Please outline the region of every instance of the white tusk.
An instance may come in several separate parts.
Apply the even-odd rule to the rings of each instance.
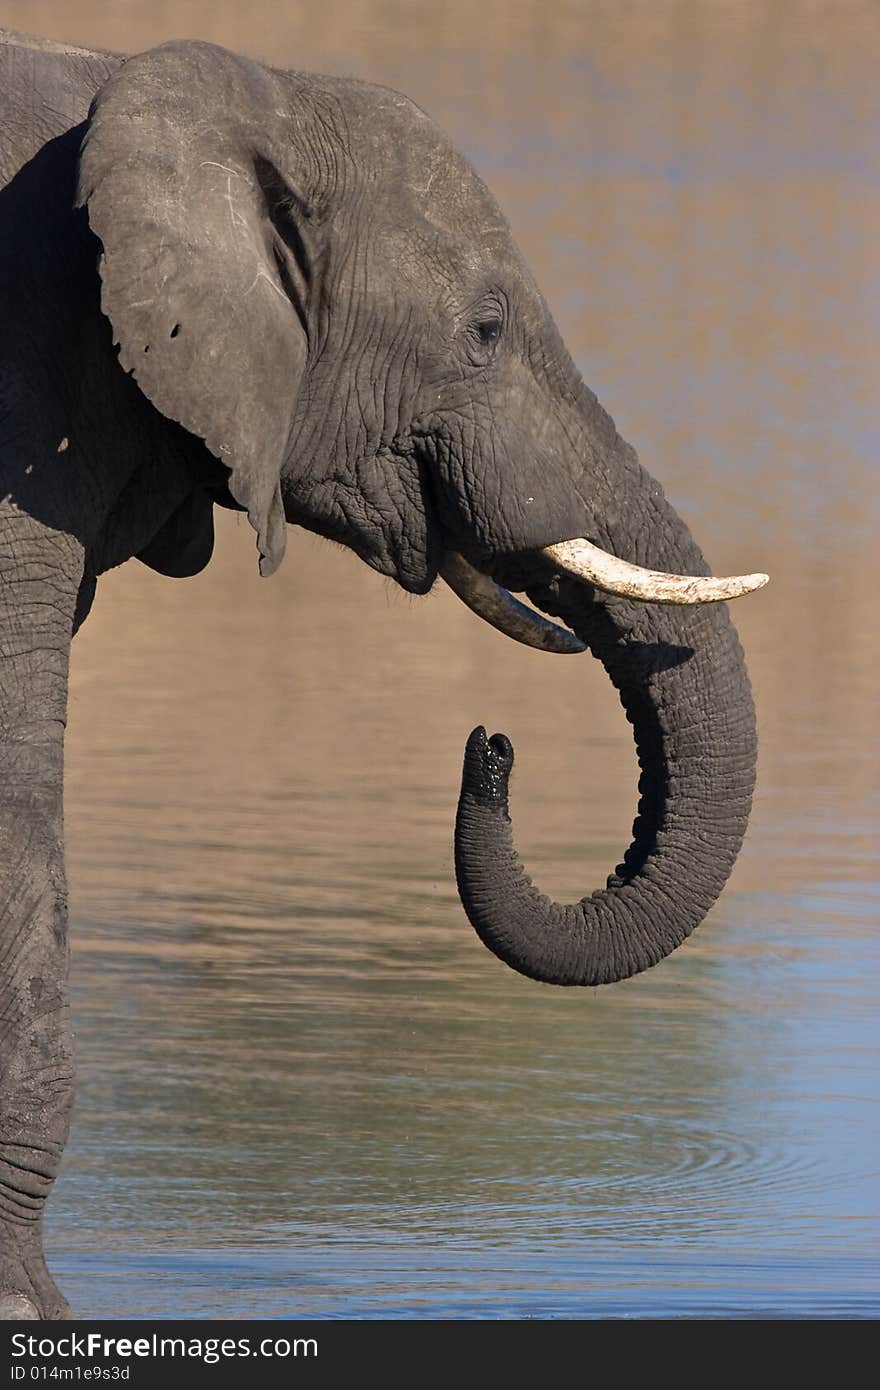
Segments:
[[[448,552],[440,572],[443,579],[462,601],[475,613],[504,634],[528,646],[544,651],[573,654],[587,651],[586,645],[567,629],[555,624],[516,599],[511,593],[477,570],[460,553]]]
[[[768,582],[769,576],[762,573],[722,578],[689,576],[653,571],[625,561],[611,555],[584,539],[574,539],[545,547],[541,552],[557,569],[589,583],[599,590],[628,598],[668,604],[694,604],[732,599],[760,588]]]

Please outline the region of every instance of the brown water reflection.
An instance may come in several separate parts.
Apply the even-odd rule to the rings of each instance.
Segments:
[[[73,655],[67,810],[81,1078],[77,1131],[51,1226],[57,1259],[82,1311],[496,1314],[728,1310],[876,1311],[876,1048],[877,632],[871,582],[876,544],[878,88],[874,79],[880,12],[868,3],[464,3],[98,4],[7,0],[4,23],[70,41],[132,51],[176,34],[205,36],[281,65],[351,73],[406,89],[454,134],[498,193],[585,375],[695,528],[718,573],[769,568],[772,586],[737,608],[758,702],[762,741],[760,786],[749,839],[728,891],[695,940],[648,977],[596,994],[543,990],[509,974],[473,938],[454,897],[450,839],[463,737],[477,721],[507,730],[517,744],[516,812],[522,849],[542,888],[572,898],[597,885],[626,842],[635,803],[634,759],[612,690],[588,659],[557,661],[514,648],[483,628],[445,592],[413,602],[342,552],[297,533],[278,577],[258,580],[250,529],[221,517],[217,558],[199,579],[167,582],[134,563],[106,579]]]

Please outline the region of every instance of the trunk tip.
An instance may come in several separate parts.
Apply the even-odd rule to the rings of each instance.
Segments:
[[[462,779],[462,796],[470,796],[481,803],[506,806],[509,777],[514,763],[514,749],[510,740],[504,733],[496,733],[489,737],[484,726],[478,726],[471,733],[466,743]]]

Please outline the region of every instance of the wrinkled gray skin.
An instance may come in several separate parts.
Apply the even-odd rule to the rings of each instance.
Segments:
[[[68,1132],[74,1069],[67,1000],[66,894],[62,847],[62,762],[70,638],[90,608],[97,575],[135,555],[164,574],[193,575],[211,558],[214,504],[247,510],[266,575],[282,561],[287,521],[341,542],[411,593],[428,591],[449,548],[570,623],[606,665],[633,724],[643,771],[633,845],[604,890],[569,909],[532,890],[513,851],[505,799],[510,745],[477,732],[469,742],[455,848],[462,899],[483,940],[525,974],[566,984],[618,980],[659,960],[692,930],[720,891],[742,841],[756,761],[753,713],[741,653],[724,607],[671,609],[613,599],[551,574],[533,553],[541,546],[580,535],[639,565],[699,575],[707,569],[689,533],[578,375],[490,192],[429,119],[403,95],[352,81],[272,71],[209,45],[179,42],[129,60],[0,36],[0,738],[1,956],[0,1311],[51,1318],[67,1311],[42,1258],[40,1221]]]

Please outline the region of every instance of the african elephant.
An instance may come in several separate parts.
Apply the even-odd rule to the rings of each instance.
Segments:
[[[616,981],[658,962],[695,928],[723,887],[743,839],[754,781],[756,738],[748,675],[723,599],[758,586],[764,576],[714,581],[691,535],[581,379],[489,190],[424,113],[400,93],[352,80],[273,70],[205,43],[172,43],[129,59],[0,34],[0,526],[0,566],[1,960],[0,1300],[9,1314],[51,1318],[67,1311],[42,1257],[41,1219],[67,1136],[75,1073],[67,1001],[66,891],[62,847],[62,765],[70,639],[89,612],[99,574],[134,556],[168,576],[196,574],[212,556],[214,505],[246,511],[266,577],[282,563],[287,522],[342,543],[409,593],[425,594],[441,574],[474,609],[515,637],[555,650],[593,652],[604,664],[633,726],[642,773],[633,842],[605,888],[570,908],[538,896],[514,855],[506,802],[511,746],[477,729],[468,742],[455,840],[460,896],[481,938],[506,962],[537,979],[579,985]],[[559,627],[512,598],[523,590]]]

